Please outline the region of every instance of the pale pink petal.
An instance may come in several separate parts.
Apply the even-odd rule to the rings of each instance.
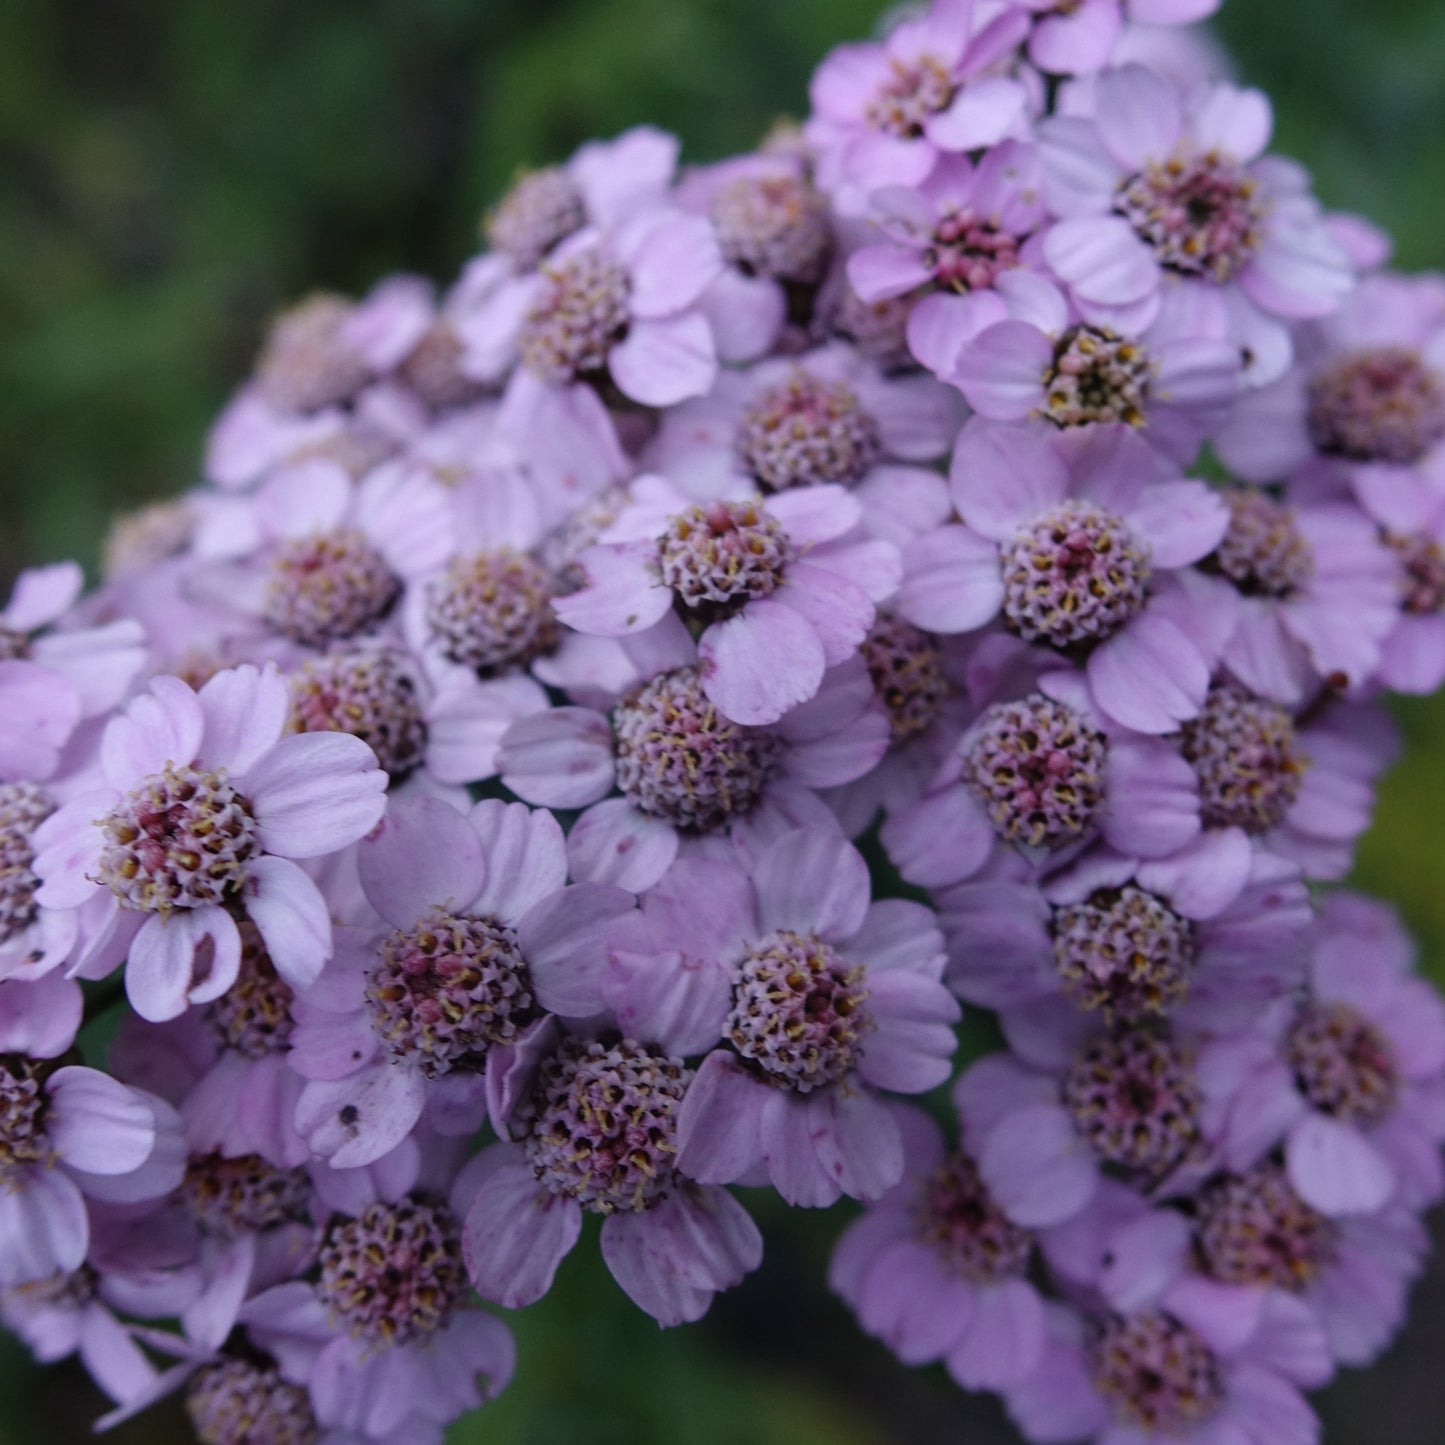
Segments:
[[[1152,252],[1123,217],[1101,216],[1058,221],[1043,237],[1043,253],[1051,269],[1084,300],[1110,306],[1121,306],[1142,301],[1157,291],[1160,273]]]
[[[592,805],[576,820],[566,840],[566,864],[576,880],[612,884],[640,895],[662,877],[678,853],[678,832],[666,821],[641,812],[628,798],[614,798]]]
[[[799,560],[790,564],[787,584],[774,594],[775,600],[788,607],[807,621],[823,648],[825,668],[838,666],[856,653],[873,623],[876,609],[865,591],[855,582],[833,570]],[[880,543],[892,556],[896,564],[897,553],[887,544]]]
[[[921,628],[946,634],[976,631],[994,618],[1002,604],[1003,584],[998,546],[962,525],[947,525],[925,533],[909,543],[903,551],[904,577],[897,603],[899,614]]]
[[[992,145],[1002,140],[1025,116],[1029,95],[1021,82],[1006,76],[989,75],[971,79],[947,110],[925,120],[925,131],[930,141],[941,149],[964,152]]]
[[[247,914],[260,932],[276,970],[294,989],[303,989],[316,980],[332,951],[331,921],[326,898],[313,880],[298,866],[284,857],[261,857],[250,866],[243,893]]]
[[[602,1010],[601,985],[607,962],[609,936],[636,905],[633,895],[625,890],[600,883],[581,883],[552,893],[530,908],[517,923],[518,946],[528,966],[537,997],[542,1008],[565,1017],[586,1018]]]
[[[1140,64],[1133,64],[1105,73],[1096,82],[1095,122],[1100,136],[1114,158],[1128,171],[1141,170],[1148,161],[1164,159],[1173,149],[1185,124],[1177,90],[1166,78]]]
[[[57,620],[73,605],[82,591],[84,580],[82,569],[75,561],[66,561],[46,566],[28,569],[19,574],[7,605],[0,613],[0,624],[16,632],[29,633]]]
[[[142,1166],[156,1145],[156,1119],[150,1107],[138,1093],[98,1070],[71,1065],[55,1072],[46,1085],[50,1106],[46,1121],[46,1135],[63,1161],[77,1169],[100,1175],[127,1174]]]
[[[664,320],[640,320],[633,322],[626,339],[610,351],[608,363],[613,380],[626,395],[647,406],[664,407],[707,393],[717,373],[716,353],[710,329],[701,313],[691,312]]]
[[[847,265],[848,280],[856,294],[865,302],[871,303],[904,295],[930,280],[931,272],[924,262],[922,250],[887,242],[861,247],[849,257]]]
[[[553,600],[554,609],[563,622],[579,631],[605,636],[621,636],[646,630],[660,620],[672,607],[673,593],[659,581],[655,568],[656,544],[650,540],[591,547],[579,556],[578,563],[588,581],[584,588]]]
[[[728,1053],[716,1049],[702,1061],[686,1093],[678,1114],[678,1152],[675,1163],[679,1171],[703,1183],[729,1184],[750,1172],[762,1156],[762,1113],[776,1092],[747,1075]]]
[[[378,766],[374,752],[359,738],[337,731],[287,736],[255,763],[246,777],[247,794],[257,822],[258,839],[267,851],[291,858],[309,858],[331,853],[359,840],[380,820],[385,810],[387,776]]]
[[[1098,1174],[1091,1150],[1075,1130],[1067,1113],[1056,1104],[1038,1104],[1015,1109],[988,1133],[978,1160],[981,1175],[999,1206],[1016,1222],[1033,1228],[1062,1224],[1086,1206],[1097,1188]]]
[[[672,1053],[690,1056],[705,1053],[720,1042],[731,1003],[730,969],[716,959],[675,952],[636,953],[613,950],[602,986],[603,1000],[625,1036],[662,1047]]]
[[[481,889],[486,872],[481,841],[467,819],[441,800],[423,795],[394,802],[377,828],[361,843],[357,855],[359,878],[370,903],[395,929],[411,929],[435,906],[456,914],[464,911]]]
[[[324,1157],[335,1170],[356,1168],[375,1163],[404,1141],[419,1119],[425,1099],[424,1079],[415,1069],[386,1062],[344,1080],[308,1082],[298,1101],[294,1126],[316,1154]]]
[[[1042,331],[1024,322],[1009,320],[987,328],[960,353],[952,377],[975,411],[994,420],[1021,421],[1043,403],[1043,379],[1053,358],[1053,344]]]
[[[1382,1207],[1389,1199],[1397,1183],[1391,1164],[1359,1130],[1344,1122],[1311,1112],[1291,1128],[1286,1144],[1286,1162],[1291,1183],[1302,1199],[1328,1215],[1370,1214]]]
[[[1064,499],[1068,492],[1069,474],[1064,462],[1040,430],[977,420],[966,425],[956,446],[950,469],[950,484],[962,520],[969,528],[994,542],[1010,541],[1019,527]]]
[[[539,1185],[530,1167],[521,1161],[495,1170],[479,1190],[464,1221],[462,1241],[464,1257],[471,1281],[482,1296],[510,1308],[521,1308],[543,1297],[550,1287],[558,1265],[575,1244],[582,1226],[582,1211],[575,1201],[553,1195]]]
[[[829,941],[847,940],[860,929],[867,912],[871,890],[867,865],[854,847],[840,835],[818,830],[799,830],[782,836],[764,850],[752,872],[758,901],[758,923],[764,932],[787,928],[802,933],[815,932]]]
[[[84,1262],[89,1242],[89,1222],[83,1198],[75,1184],[59,1170],[32,1169],[20,1177],[17,1186],[0,1191],[0,1285],[7,1288],[71,1274]]]
[[[132,942],[125,974],[127,995],[135,1011],[150,1022],[162,1022],[184,1013],[188,1004],[209,1001],[226,991],[235,980],[240,964],[240,938],[234,922],[225,911],[215,906],[149,917]]]
[[[1137,617],[1095,649],[1086,664],[1091,693],[1100,710],[1116,722],[1143,734],[1160,735],[1177,731],[1179,724],[1197,716],[1209,691],[1211,665],[1192,640],[1173,620],[1152,609]]]
[[[39,1059],[57,1058],[69,1049],[82,1023],[84,998],[80,985],[74,980],[52,972],[30,983],[11,978],[0,983],[0,1051]]]
[[[496,761],[504,785],[526,801],[549,807],[576,808],[595,802],[611,790],[615,772],[611,726],[605,716],[584,707],[563,707],[521,719],[508,728]]]
[[[749,726],[776,722],[791,708],[816,694],[826,666],[824,645],[803,615],[779,602],[767,599],[751,602],[733,617],[709,627],[698,643],[704,692],[730,720]]]
[[[281,738],[287,721],[289,698],[286,680],[272,663],[260,669],[250,664],[218,672],[202,688],[198,696],[206,726],[198,755],[208,767],[222,769],[239,778],[263,754]]]
[[[1039,1367],[1046,1336],[1043,1302],[1034,1286],[1022,1278],[983,1285],[974,1291],[973,1308],[959,1340],[945,1360],[950,1375],[963,1389],[1001,1391],[1020,1385]]]

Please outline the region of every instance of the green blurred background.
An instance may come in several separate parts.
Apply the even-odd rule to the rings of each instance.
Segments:
[[[450,277],[472,248],[478,216],[519,167],[556,162],[583,140],[647,119],[679,132],[693,160],[749,147],[776,117],[803,111],[808,72],[828,46],[872,29],[880,0],[168,0],[0,0],[0,588],[20,565],[70,554],[91,565],[110,514],[191,482],[207,421],[246,371],[269,313],[317,286],[357,292],[388,270]],[[946,1440],[999,1445],[1013,1438],[990,1402],[962,1397],[938,1371],[906,1371],[858,1332],[822,1287],[828,1248],[847,1214],[793,1215],[752,1199],[769,1234],[767,1265],[697,1327],[664,1335],[623,1301],[586,1242],[564,1266],[552,1296],[515,1319],[522,1359],[513,1390],[452,1438],[498,1445],[923,1445]],[[1278,148],[1310,164],[1326,203],[1371,214],[1397,235],[1402,266],[1445,266],[1445,4],[1432,0],[1230,0],[1216,26],[1245,76],[1275,98]],[[1432,972],[1445,979],[1445,820],[1445,705],[1428,701],[1399,708],[1412,754],[1386,785],[1378,823],[1363,851],[1358,880],[1398,902],[1421,935]],[[1445,1435],[1445,1270],[1436,1264],[1418,1290],[1409,1333],[1376,1371],[1346,1376],[1322,1397],[1328,1445],[1437,1445]],[[75,1371],[36,1372],[7,1344],[0,1355],[0,1443],[84,1441],[96,1403]],[[189,1438],[174,1408],[117,1432],[116,1441],[166,1445]]]

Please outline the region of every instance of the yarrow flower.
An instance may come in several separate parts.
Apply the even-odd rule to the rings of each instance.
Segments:
[[[1445,280],[1388,271],[1389,239],[1361,217],[1324,213],[1302,168],[1269,154],[1270,107],[1190,25],[1218,0],[928,0],[818,68],[809,115],[744,154],[681,170],[678,140],[645,125],[515,177],[454,283],[390,275],[358,299],[318,292],[274,317],[252,371],[210,429],[198,486],[116,523],[94,593],[74,562],[22,572],[0,615],[0,1319],[45,1360],[76,1356],[112,1402],[105,1429],[176,1393],[201,1445],[440,1445],[455,1420],[504,1390],[517,1362],[503,1313],[543,1299],[570,1252],[595,1249],[627,1299],[664,1327],[695,1321],[756,1268],[787,1210],[858,1201],[827,1274],[860,1326],[908,1366],[938,1362],[962,1390],[989,1390],[1038,1445],[1310,1445],[1319,1431],[1304,1394],[1391,1344],[1429,1245],[1423,1214],[1445,1194],[1445,1010],[1390,909],[1340,889],[1398,743],[1385,692],[1431,693],[1445,677]],[[949,1087],[952,1118],[902,1102]]]

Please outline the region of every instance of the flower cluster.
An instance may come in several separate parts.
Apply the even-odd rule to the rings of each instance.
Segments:
[[[116,526],[96,592],[68,565],[25,573],[0,621],[0,1312],[44,1359],[78,1352],[122,1418],[179,1389],[204,1445],[429,1445],[512,1374],[506,1311],[541,1299],[590,1214],[620,1290],[664,1326],[695,1320],[761,1262],[762,1235],[730,1186],[767,1187],[798,1208],[860,1200],[830,1276],[863,1325],[911,1365],[940,1359],[963,1388],[996,1390],[1030,1441],[1309,1443],[1316,1428],[1302,1393],[1386,1346],[1425,1252],[1421,1214],[1445,1192],[1445,1013],[1388,909],[1338,889],[1396,744],[1380,696],[1445,682],[1445,280],[1391,273],[1383,236],[1316,203],[1303,170],[1269,151],[1269,102],[1225,80],[1191,23],[1212,0],[931,0],[875,42],[838,49],[814,76],[811,117],[744,157],[681,171],[673,139],[643,127],[520,180],[484,220],[484,248],[448,290],[394,276],[359,301],[318,294],[275,320],[253,372],[212,428],[199,486]],[[962,1007],[996,1012],[1005,1047],[955,1059]],[[85,1016],[127,1000],[102,1068],[78,1062]],[[951,1106],[901,1104],[952,1082]]]

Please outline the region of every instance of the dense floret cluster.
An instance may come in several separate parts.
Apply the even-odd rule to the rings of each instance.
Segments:
[[[761,1262],[763,1237],[730,1186],[766,1186],[798,1208],[861,1201],[834,1254],[830,1284],[905,1363],[941,1361],[963,1389],[996,1391],[1030,1442],[1310,1445],[1318,1431],[1303,1393],[1385,1348],[1425,1254],[1421,1214],[1445,1193],[1445,1012],[1388,908],[1340,888],[1396,742],[1380,697],[1445,682],[1445,279],[1392,273],[1381,234],[1317,204],[1302,168],[1271,153],[1268,100],[1231,83],[1192,23],[1218,0],[933,0],[817,70],[808,120],[738,159],[680,170],[673,138],[642,127],[521,180],[484,221],[485,246],[448,290],[393,276],[359,301],[317,295],[275,320],[255,369],[212,428],[198,486],[116,527],[97,591],[68,563],[23,574],[0,622],[0,1314],[47,1360],[78,1352],[123,1419],[179,1390],[206,1445],[438,1445],[449,1422],[506,1387],[514,1350],[500,1313],[542,1298],[590,1212],[619,1288],[664,1326],[695,1320]],[[1005,1046],[956,1058],[962,1008],[994,1011]],[[83,1020],[125,1003],[106,1057],[80,1061]]]

